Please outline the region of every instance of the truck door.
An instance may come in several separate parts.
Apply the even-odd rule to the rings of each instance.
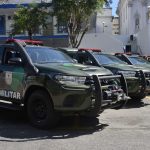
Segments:
[[[15,100],[20,101],[22,99],[23,89],[24,76],[25,76],[23,65],[21,64],[21,60],[19,52],[14,48],[10,47],[6,47],[3,49],[3,53],[2,55],[3,57],[0,66],[0,97],[3,97],[4,100],[7,99],[11,101]],[[20,59],[20,63],[19,61]]]

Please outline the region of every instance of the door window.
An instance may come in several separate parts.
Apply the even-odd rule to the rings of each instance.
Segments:
[[[14,50],[13,48],[7,48],[5,49],[5,54],[4,54],[4,65],[15,65],[14,63],[10,63],[10,61],[12,58],[20,58],[20,53]],[[16,64],[17,65],[17,64]]]

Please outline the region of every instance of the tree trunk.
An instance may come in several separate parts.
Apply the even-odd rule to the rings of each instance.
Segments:
[[[30,30],[28,30],[28,36],[31,41],[33,39],[32,35],[32,31]]]
[[[80,45],[83,38],[85,34],[88,30],[88,24],[86,24],[86,25],[83,30],[83,28],[78,29],[80,28],[76,28],[76,29],[72,27],[74,26],[68,26],[68,31],[69,41],[69,45],[73,48],[78,48]]]

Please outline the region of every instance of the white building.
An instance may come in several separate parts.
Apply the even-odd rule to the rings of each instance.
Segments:
[[[103,33],[114,34],[112,35],[116,34],[119,34],[119,18],[117,17],[112,16],[112,8],[104,8],[99,12],[97,12],[97,15],[95,20],[96,22],[96,33]]]
[[[129,36],[122,36],[118,35],[119,33],[119,22],[118,17],[113,17],[112,14],[112,8],[105,8],[98,12],[97,11],[97,15],[95,18],[97,19],[93,19],[91,20],[96,22],[91,24],[93,24],[93,30],[90,30],[90,32],[84,36],[84,37],[80,45],[80,48],[84,47],[95,48],[100,48],[105,51],[108,52],[114,53],[115,52],[123,52],[124,46],[128,41]]]
[[[12,28],[11,27],[13,23],[13,17],[15,12],[18,8],[17,9],[18,4],[25,6],[28,6],[29,4],[34,2],[35,3],[39,3],[43,2],[45,1],[38,0],[33,0],[35,1],[29,0],[0,0],[0,35],[3,36],[9,36],[10,33]],[[46,1],[44,2],[48,2],[48,0],[44,0]],[[50,0],[49,1],[50,3]]]
[[[119,21],[119,17],[113,17],[112,22],[112,34],[119,34],[120,32]]]
[[[12,27],[11,27],[13,23],[13,18],[14,14],[17,10],[18,4],[25,6],[27,6],[31,3],[38,3],[39,5],[43,5],[51,6],[51,4],[52,0],[0,0],[0,43],[3,43],[10,35]],[[56,26],[56,19],[50,16],[49,16],[48,20],[48,24],[47,29],[44,29],[44,31],[41,27],[40,29],[35,35],[34,33],[34,38],[37,39],[44,40],[44,41],[46,45],[55,46],[66,46],[68,43],[68,38],[66,34],[64,34],[64,25],[60,24],[59,26]],[[15,38],[28,38],[27,33],[24,33],[20,35],[16,35]],[[47,8],[51,9],[51,7],[49,7]]]
[[[147,14],[148,10],[148,6],[150,2],[149,0],[121,0],[119,1],[118,10],[118,14],[120,18],[120,33],[123,34],[134,34],[138,32],[144,28],[148,22],[148,18]]]
[[[129,44],[131,45],[131,49],[133,52],[137,52],[143,54],[150,54],[150,32],[150,21],[149,10],[150,0],[120,0],[118,6],[118,13],[120,20],[119,19],[120,27],[120,34],[125,35],[129,35],[130,37],[130,39]]]
[[[112,34],[112,17],[113,19],[112,14],[112,8],[104,8],[99,12],[97,12],[96,25],[96,32],[99,33],[107,33]]]

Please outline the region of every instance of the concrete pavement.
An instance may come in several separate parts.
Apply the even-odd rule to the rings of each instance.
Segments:
[[[80,118],[67,117],[62,119],[59,124],[58,127],[52,130],[40,130],[30,126],[27,119],[23,113],[14,112],[5,110],[0,110],[0,149],[3,150],[65,150],[150,150],[150,97],[148,97],[140,102],[136,103],[130,100],[127,105],[122,109],[118,110],[110,109],[104,111],[98,119]]]

